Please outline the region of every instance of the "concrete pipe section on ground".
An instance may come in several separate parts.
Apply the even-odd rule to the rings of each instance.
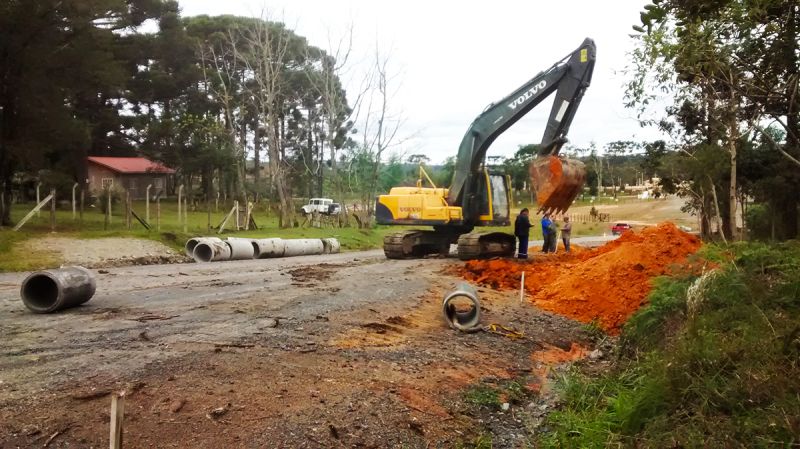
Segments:
[[[258,258],[265,258],[288,257],[306,255],[333,254],[340,252],[341,248],[339,241],[335,238],[311,239],[283,239],[277,238],[255,239],[231,237],[224,240],[213,237],[196,237],[186,242],[186,252],[192,256],[196,262],[206,262],[228,260],[242,260]]]
[[[196,237],[188,240],[185,245],[185,251],[188,257],[194,257],[194,250],[199,243],[206,241],[218,242],[222,242],[222,239],[215,237]]]
[[[480,305],[477,292],[473,287],[465,283],[459,283],[455,290],[446,295],[443,301],[442,310],[444,319],[451,328],[465,332],[475,332],[481,330],[480,321],[481,316],[480,311]]]
[[[323,254],[324,250],[324,245],[321,239],[284,239],[284,257],[288,257],[306,255],[316,255]]]
[[[264,258],[275,258],[284,256],[285,246],[283,239],[277,238],[269,238],[265,239],[255,239],[251,241],[257,258],[263,259]]]
[[[20,292],[23,303],[30,310],[36,313],[49,313],[80,305],[90,300],[96,291],[96,282],[93,274],[85,268],[76,266],[45,270],[32,273],[23,281]]]
[[[195,247],[192,255],[195,261],[200,262],[210,262],[215,261],[230,260],[231,254],[231,248],[227,243],[220,240],[219,242],[213,241],[200,241]]]
[[[324,248],[324,254],[335,254],[340,252],[340,244],[336,238],[324,238],[320,240],[322,240]]]
[[[225,240],[225,243],[229,245],[231,252],[229,260],[244,260],[257,258],[258,254],[254,247],[252,239],[230,237]]]

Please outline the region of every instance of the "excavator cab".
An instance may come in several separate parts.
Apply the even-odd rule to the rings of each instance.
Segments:
[[[510,207],[509,186],[508,177],[502,173],[490,172],[484,169],[483,176],[478,178],[478,187],[477,191],[478,207],[479,212],[477,226],[505,226],[510,224]]]

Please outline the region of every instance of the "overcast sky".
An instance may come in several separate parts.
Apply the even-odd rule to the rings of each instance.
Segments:
[[[526,1],[503,0],[446,2],[431,0],[376,1],[362,0],[179,0],[184,16],[229,14],[259,17],[264,10],[273,18],[282,18],[287,25],[319,48],[328,48],[328,35],[341,35],[351,22],[355,30],[354,53],[365,56],[373,51],[377,42],[383,51],[391,51],[390,71],[397,74],[398,90],[392,106],[406,118],[400,133],[403,138],[396,150],[406,155],[424,152],[436,163],[456,154],[461,139],[472,121],[487,105],[504,97],[531,78],[577,48],[586,36],[593,38],[597,46],[597,60],[593,79],[573,122],[568,137],[573,145],[586,146],[595,141],[600,148],[608,141],[656,139],[659,135],[653,130],[640,128],[632,111],[623,108],[623,85],[626,79],[623,73],[632,42],[629,36],[645,0],[600,1],[596,0]],[[520,145],[540,142],[551,103],[548,99],[498,138],[489,150],[488,155],[511,156]]]

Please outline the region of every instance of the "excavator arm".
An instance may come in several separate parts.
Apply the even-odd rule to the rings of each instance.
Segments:
[[[540,210],[565,210],[574,198],[577,184],[582,186],[585,173],[581,163],[564,165],[564,170],[557,170],[559,178],[547,185],[549,178],[545,175],[558,160],[558,154],[566,139],[566,135],[585,91],[590,83],[595,62],[596,48],[592,39],[587,38],[577,49],[545,71],[541,72],[499,102],[491,104],[473,122],[462,139],[457,156],[454,177],[449,189],[448,204],[462,207],[465,223],[474,222],[478,216],[476,196],[478,180],[487,150],[497,137],[552,94],[556,94],[540,147],[539,157],[530,170],[534,180],[538,191],[546,194],[545,199],[540,196]],[[556,204],[547,204],[552,199]]]

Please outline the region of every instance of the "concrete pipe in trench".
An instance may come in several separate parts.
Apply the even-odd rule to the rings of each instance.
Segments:
[[[444,297],[442,308],[444,319],[451,328],[465,332],[475,332],[481,330],[480,321],[480,304],[476,290],[471,286],[465,283],[459,283],[457,288]]]
[[[195,237],[188,240],[185,245],[185,251],[188,257],[193,257],[194,253],[194,250],[198,244],[204,241],[222,242],[221,238],[213,237]]]
[[[76,266],[45,270],[32,273],[23,281],[20,292],[22,300],[27,308],[36,313],[49,313],[80,305],[90,300],[96,291],[96,282],[93,274],[85,268]]]
[[[288,257],[304,255],[314,255],[323,254],[324,250],[324,246],[321,239],[284,239],[284,257]]]
[[[230,260],[231,256],[231,248],[228,243],[220,241],[219,242],[211,241],[203,241],[196,245],[193,252],[193,257],[196,262],[206,262],[226,260]],[[250,248],[252,252],[252,246]]]
[[[340,252],[340,244],[336,238],[323,238],[322,241],[324,249],[324,254],[335,254]]]
[[[252,242],[253,247],[257,258],[261,259],[264,258],[271,258],[282,257],[284,256],[285,246],[284,240],[279,238],[268,238],[266,239],[254,239]]]
[[[230,248],[230,255],[229,260],[242,260],[253,259],[257,257],[256,249],[254,247],[252,239],[228,237],[225,242]]]

